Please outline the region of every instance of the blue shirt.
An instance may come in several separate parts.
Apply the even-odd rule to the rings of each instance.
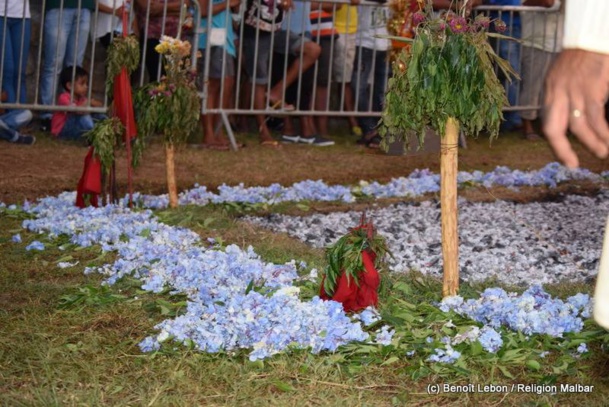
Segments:
[[[310,19],[311,5],[309,1],[304,2],[300,1],[296,1],[292,3],[294,7],[284,17],[282,24],[282,30],[287,31],[289,21],[289,29],[292,33],[299,34],[310,34],[312,27]]]
[[[520,16],[518,12],[503,12],[501,14],[501,18],[508,26],[508,33],[510,24],[520,27]],[[521,6],[523,1],[519,0],[486,0],[485,4],[493,6]],[[499,14],[498,12],[492,12],[490,15],[491,18],[497,18]]]
[[[234,37],[235,37],[232,25],[232,17],[230,12],[223,11],[212,16],[211,17],[211,22],[212,28],[225,29],[226,37],[225,42],[223,46],[229,55],[236,57],[236,50],[234,42]],[[202,17],[200,26],[204,31],[199,36],[198,48],[204,50],[207,44],[207,23],[208,17]],[[213,0],[213,4],[221,3],[225,2],[225,0]],[[221,46],[223,45],[217,45],[211,44],[211,46]]]

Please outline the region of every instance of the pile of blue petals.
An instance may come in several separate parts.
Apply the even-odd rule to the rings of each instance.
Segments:
[[[133,212],[125,208],[114,206],[79,209],[73,205],[73,194],[63,194],[56,198],[46,198],[30,210],[38,218],[23,221],[23,226],[30,231],[55,237],[62,235],[70,236],[70,243],[83,247],[99,244],[103,251],[117,252],[116,262],[98,268],[86,269],[86,273],[98,272],[106,275],[106,284],[113,284],[126,274],[142,280],[142,289],[157,292],[169,289],[173,293],[187,294],[188,299],[186,312],[178,317],[161,322],[156,328],[160,333],[145,339],[139,346],[145,351],[159,349],[161,342],[171,339],[190,345],[202,351],[211,352],[251,349],[250,360],[262,359],[290,348],[310,348],[313,353],[336,350],[338,346],[354,341],[364,341],[370,339],[360,323],[352,320],[343,312],[341,304],[331,301],[321,301],[318,297],[305,303],[298,298],[299,289],[292,285],[298,277],[295,261],[280,265],[263,262],[251,247],[245,251],[232,244],[225,249],[205,248],[198,235],[187,229],[168,226],[157,221],[150,211]],[[253,286],[257,290],[247,290]]]
[[[193,189],[182,192],[179,196],[179,205],[200,205],[227,203],[268,204],[275,204],[283,202],[316,201],[339,201],[347,203],[355,202],[357,196],[364,196],[376,198],[415,197],[428,193],[438,192],[440,188],[440,176],[426,169],[413,171],[408,177],[396,178],[385,184],[361,181],[357,186],[328,185],[320,180],[315,181],[309,180],[298,182],[289,187],[273,184],[267,187],[246,187],[242,184],[235,186],[222,185],[218,189],[218,193],[209,192],[206,187],[196,185]],[[570,180],[588,180],[597,182],[605,178],[607,174],[597,174],[585,169],[571,170],[557,163],[550,163],[541,169],[534,171],[512,170],[506,167],[499,167],[489,172],[475,171],[458,173],[458,184],[477,184],[487,187],[500,186],[510,188],[530,186],[542,186],[555,187],[558,183]],[[154,209],[166,208],[168,204],[167,194],[159,196],[136,194],[134,198],[138,204],[144,207]]]
[[[527,335],[536,334],[546,334],[552,337],[562,337],[564,333],[579,332],[583,329],[583,318],[589,318],[591,314],[591,301],[587,294],[578,294],[569,298],[565,301],[551,297],[542,287],[536,285],[529,288],[521,295],[514,293],[508,293],[500,288],[487,288],[478,299],[470,299],[466,300],[459,296],[444,298],[438,307],[445,312],[452,311],[494,328],[504,326]]]

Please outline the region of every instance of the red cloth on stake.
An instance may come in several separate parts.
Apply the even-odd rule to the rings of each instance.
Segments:
[[[96,208],[98,205],[98,196],[101,192],[101,163],[98,157],[94,153],[93,147],[90,147],[84,161],[83,173],[78,183],[76,201],[75,205],[80,208],[86,207],[85,196],[90,194],[90,204]]]
[[[351,312],[360,310],[372,305],[376,307],[378,304],[378,295],[377,291],[380,284],[380,276],[373,264],[377,254],[367,251],[362,251],[362,261],[365,268],[358,275],[359,284],[353,279],[347,280],[346,274],[342,273],[337,282],[336,288],[334,293],[331,297],[327,295],[324,289],[324,280],[322,280],[320,291],[320,298],[327,300],[333,300],[342,303],[345,312]]]
[[[137,129],[135,121],[134,114],[132,94],[132,90],[130,82],[130,78],[126,68],[123,67],[120,73],[115,78],[113,86],[114,97],[113,114],[116,117],[120,119],[125,128],[125,141],[126,143],[137,135]]]
[[[131,141],[137,134],[137,129],[134,114],[131,83],[126,67],[123,67],[118,75],[114,79],[113,90],[114,94],[113,109],[113,115],[120,119],[125,128],[125,142],[127,153],[127,175],[129,199],[129,206],[132,207],[132,197],[133,193],[132,180],[132,164]],[[129,19],[127,10],[124,7],[122,19],[123,37],[128,36],[128,25],[127,23]]]
[[[132,168],[131,139],[135,137],[137,133],[134,114],[132,92],[129,75],[126,68],[124,66],[115,78],[113,86],[114,98],[113,110],[112,115],[120,119],[125,128],[125,141],[127,152],[128,187],[129,193],[129,204],[131,207],[132,201]],[[98,157],[94,153],[93,146],[89,150],[84,162],[83,173],[79,181],[77,191],[76,206],[83,208],[86,206],[85,195],[91,195],[90,204],[96,207],[98,206],[98,196],[101,192],[101,163]],[[123,20],[123,36],[127,36],[128,28],[127,29],[128,13],[124,9],[122,18]]]

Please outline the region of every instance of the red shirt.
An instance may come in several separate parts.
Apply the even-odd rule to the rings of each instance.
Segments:
[[[147,15],[147,10],[141,10],[140,8],[136,8],[136,15],[140,29],[147,28],[147,39],[160,39],[162,35],[173,37],[177,36],[179,25],[179,16],[166,13],[163,13],[158,16],[148,16],[148,21],[146,21]],[[168,0],[150,0],[150,4],[159,4],[165,6]],[[144,33],[142,30],[142,36],[141,41],[144,41]],[[147,50],[147,52],[156,52],[153,50]],[[165,19],[163,22],[163,14],[165,14]]]
[[[51,131],[53,135],[58,136],[62,130],[66,122],[69,112],[63,111],[57,111],[52,114]],[[57,103],[60,106],[82,106],[87,102],[87,98],[78,98],[75,94],[72,104],[70,92],[64,92],[59,95]]]

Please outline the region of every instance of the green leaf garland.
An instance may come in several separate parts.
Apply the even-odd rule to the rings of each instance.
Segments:
[[[390,253],[387,247],[385,239],[376,233],[371,223],[365,223],[363,221],[361,226],[351,229],[347,234],[343,236],[333,245],[328,248],[326,254],[328,264],[323,273],[325,278],[323,289],[328,296],[332,297],[335,291],[338,280],[344,271],[348,282],[352,279],[359,285],[359,274],[365,271],[362,258],[362,251],[367,251],[377,254],[374,263],[376,269],[380,272],[383,266],[385,256]]]
[[[426,128],[430,127],[440,134],[444,134],[446,120],[451,117],[457,120],[466,135],[477,136],[484,130],[488,131],[491,139],[497,138],[502,117],[502,108],[508,104],[504,89],[495,72],[496,66],[509,78],[516,76],[508,62],[497,56],[489,43],[487,30],[490,19],[468,20],[452,12],[440,17],[434,17],[429,3],[421,23],[416,29],[416,35],[409,52],[400,52],[393,64],[393,77],[389,79],[385,108],[382,114],[380,130],[384,145],[397,141],[404,141],[406,149],[413,134],[417,136],[419,146],[423,144]],[[504,41],[509,37],[501,36]]]

